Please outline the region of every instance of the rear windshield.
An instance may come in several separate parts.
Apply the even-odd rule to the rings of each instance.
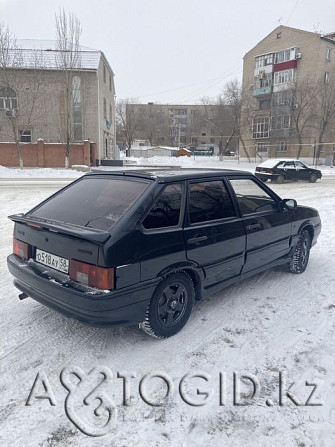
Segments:
[[[269,159],[265,161],[258,165],[259,167],[263,167],[272,168],[276,166],[281,160],[283,164],[285,160],[275,159]]]
[[[147,181],[131,180],[101,177],[93,177],[84,177],[80,180],[52,197],[44,203],[32,210],[29,214],[32,216],[83,226],[104,230],[110,229],[125,213],[130,207],[141,195],[149,184]]]

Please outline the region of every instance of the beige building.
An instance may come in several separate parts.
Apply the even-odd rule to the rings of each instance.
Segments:
[[[250,155],[262,158],[271,157],[297,157],[316,158],[332,155],[335,144],[335,92],[334,88],[335,58],[335,34],[322,35],[280,25],[255,46],[244,56],[243,71],[243,86],[244,102],[241,115],[242,138]],[[325,115],[327,120],[326,127],[324,119]]]
[[[152,145],[179,147],[186,146],[194,148],[199,147],[213,147],[218,150],[220,144],[224,146],[232,130],[232,109],[228,106],[211,104],[185,105],[163,104],[147,103],[149,104],[128,104],[127,106],[133,115],[132,120],[137,123],[134,127],[134,139],[141,139]],[[233,137],[227,147],[235,151],[237,147],[237,138]],[[122,135],[120,135],[120,144],[122,147]]]
[[[64,143],[66,139],[66,122],[71,123],[70,136],[71,144],[88,140],[96,143],[96,157],[98,161],[105,158],[113,158],[115,143],[115,97],[114,74],[107,60],[102,51],[80,46],[77,66],[70,71],[62,68],[61,57],[55,41],[17,40],[17,49],[12,50],[13,58],[13,67],[9,68],[0,67],[0,142],[14,142],[12,121],[14,121],[22,143],[35,143],[39,138],[49,143]],[[66,100],[67,85],[70,85],[70,102]],[[66,82],[66,76],[70,76],[70,84]]]

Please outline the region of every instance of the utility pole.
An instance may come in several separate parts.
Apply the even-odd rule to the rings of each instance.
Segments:
[[[114,160],[117,159],[116,136],[116,110],[115,106],[116,102],[116,95],[114,95],[114,136],[113,153],[113,157],[112,157]]]
[[[180,147],[180,140],[181,126],[181,122],[179,121],[178,136],[178,147]]]

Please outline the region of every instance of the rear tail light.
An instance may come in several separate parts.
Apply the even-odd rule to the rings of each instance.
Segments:
[[[273,174],[273,171],[269,169],[266,171],[268,174]]]
[[[260,170],[257,166],[256,168],[256,172],[260,172]]]
[[[17,239],[13,237],[13,253],[21,258],[25,260],[28,260],[28,252],[29,246],[28,244]]]
[[[114,288],[114,268],[106,268],[100,267],[90,264],[85,263],[72,259],[70,261],[70,270],[69,275],[72,280],[89,285],[89,286],[99,288],[99,289],[110,290]]]

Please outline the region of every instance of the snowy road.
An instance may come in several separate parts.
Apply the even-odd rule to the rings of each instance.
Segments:
[[[57,189],[53,187],[28,185],[18,188],[12,185],[0,187],[1,208],[0,229],[1,350],[0,355],[0,446],[25,446],[183,446],[335,446],[335,298],[334,294],[335,250],[334,232],[335,212],[335,177],[330,176],[315,184],[297,183],[271,186],[282,198],[297,198],[299,204],[316,207],[321,214],[323,229],[318,243],[312,250],[308,268],[304,275],[293,275],[280,268],[272,269],[238,285],[234,285],[196,305],[190,320],[182,332],[168,340],[158,341],[150,338],[136,328],[103,329],[91,328],[59,315],[30,299],[20,302],[4,260],[12,249],[12,223],[5,216],[27,210]],[[82,433],[66,416],[64,402],[67,392],[59,378],[62,368],[75,364],[86,374],[93,368],[109,368],[114,374],[113,382],[106,391],[117,406],[116,418],[105,436],[93,438]],[[139,395],[139,382],[145,374],[159,372],[167,375],[175,384],[167,405],[160,407],[149,406]],[[205,394],[196,394],[197,386],[201,392],[212,391],[204,406],[193,406],[183,401],[178,386],[185,373],[208,373],[207,379],[195,378],[188,382],[185,393],[197,403],[205,401]],[[250,397],[254,388],[250,378],[243,381],[240,399],[250,405],[234,405],[233,373],[238,384],[240,376],[247,375],[260,385],[253,401]],[[137,373],[130,381],[131,405],[123,406],[123,379],[116,377],[117,372]],[[168,393],[163,379],[151,379],[148,391],[151,401]],[[81,409],[78,402],[74,408],[93,425],[92,408]],[[287,383],[282,385],[282,405],[279,405],[280,376],[287,375]],[[25,405],[38,372],[40,377],[28,406]],[[48,386],[49,399],[36,399],[36,395],[46,395],[41,382],[42,378]],[[287,394],[289,390],[302,405],[296,406]],[[311,384],[317,385],[308,406],[306,402],[314,388]]]

